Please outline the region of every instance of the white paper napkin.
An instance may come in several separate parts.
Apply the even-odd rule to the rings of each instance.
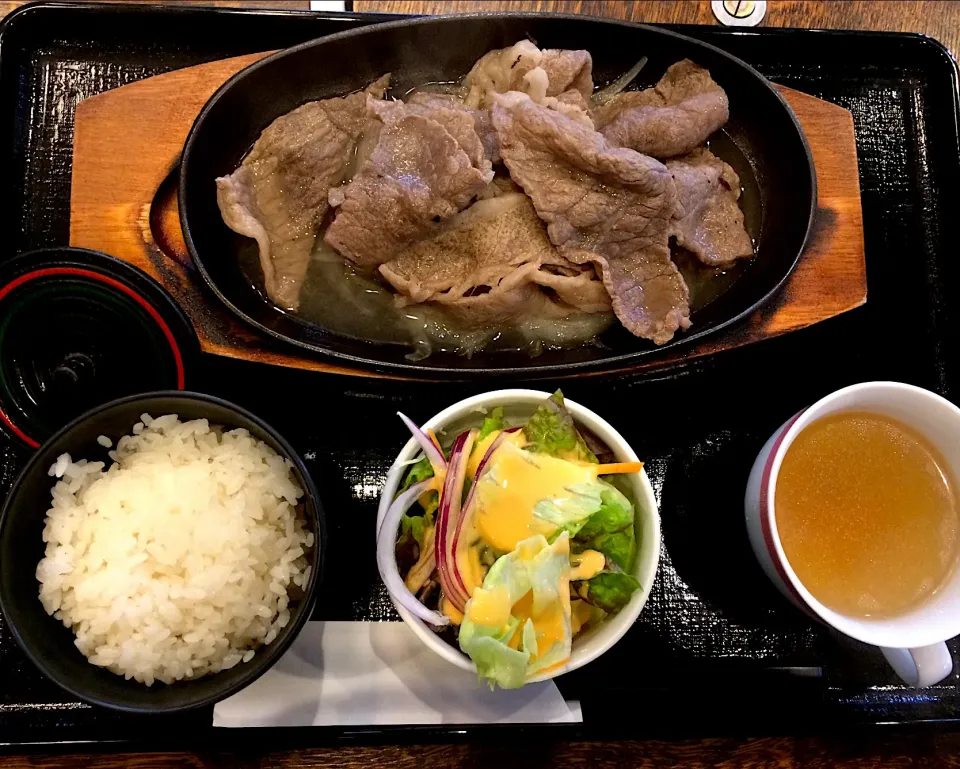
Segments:
[[[478,682],[476,675],[453,666],[429,650],[402,622],[308,622],[292,646],[270,671],[239,693],[214,706],[214,727],[445,724],[542,723],[581,722],[582,718],[578,702],[566,703],[553,681],[529,685],[517,690],[491,690]]]

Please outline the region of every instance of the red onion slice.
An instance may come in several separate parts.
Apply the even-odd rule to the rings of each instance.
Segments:
[[[454,536],[461,512],[461,503],[467,465],[474,440],[474,432],[466,431],[458,436],[452,448],[438,510],[435,548],[440,582],[445,596],[458,610],[463,611],[468,599],[452,550]]]
[[[428,434],[402,413],[397,411],[397,414],[408,428],[430,462],[434,470],[435,474],[439,475],[439,470],[446,467],[447,463],[442,453],[433,442]]]
[[[387,522],[395,518],[394,529],[398,526],[401,518],[425,492],[429,490],[432,479],[426,479],[412,485],[397,497],[391,504],[384,516],[378,527],[377,536],[378,542],[387,526]],[[400,513],[395,513],[395,509],[399,509]],[[396,540],[396,532],[394,532],[394,540]]]
[[[377,543],[377,562],[380,575],[388,591],[402,606],[425,622],[435,625],[445,625],[449,623],[449,618],[424,606],[407,588],[396,567],[396,546],[397,532],[402,517],[407,511],[431,485],[430,479],[415,484],[408,489],[393,502],[387,511],[379,529]]]
[[[472,517],[474,500],[477,484],[493,455],[503,442],[508,434],[518,431],[521,427],[514,427],[500,432],[490,445],[479,463],[469,492],[458,521],[453,543],[452,550],[455,559],[459,546],[460,534],[464,527],[464,522]],[[461,582],[463,593],[467,593],[465,585]],[[456,575],[460,576],[458,568]]]

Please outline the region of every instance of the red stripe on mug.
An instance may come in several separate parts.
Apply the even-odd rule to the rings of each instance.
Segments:
[[[788,576],[776,549],[776,545],[770,522],[770,507],[768,490],[774,462],[783,441],[790,429],[807,409],[803,409],[788,421],[781,431],[776,440],[765,463],[761,479],[759,506],[760,510],[760,522],[764,541],[772,562],[781,580],[791,595],[798,604],[812,614],[805,600],[796,589]]]

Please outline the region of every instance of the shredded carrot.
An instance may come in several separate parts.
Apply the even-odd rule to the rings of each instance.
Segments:
[[[433,429],[431,428],[427,428],[426,431],[434,445],[442,454],[443,452],[437,437]]]
[[[644,466],[644,462],[626,462],[622,463],[615,463],[594,465],[594,470],[597,475],[615,474],[626,474],[639,473]]]

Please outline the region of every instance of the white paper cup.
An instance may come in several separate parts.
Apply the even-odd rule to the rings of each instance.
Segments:
[[[857,640],[880,647],[888,662],[902,679],[910,685],[921,687],[937,683],[952,671],[953,662],[944,641],[960,634],[960,569],[955,565],[948,582],[927,601],[905,613],[891,618],[855,618],[833,611],[816,600],[804,586],[788,562],[779,539],[774,504],[777,479],[784,456],[799,433],[812,422],[829,414],[846,411],[865,411],[894,418],[920,432],[939,450],[953,479],[960,479],[960,409],[942,397],[918,387],[895,382],[871,382],[851,386],[830,394],[789,419],[765,444],[755,462],[748,481],[745,499],[746,521],[751,544],[764,571],[785,596],[803,610],[835,629]]]
[[[641,585],[629,602],[620,612],[574,638],[570,660],[564,665],[528,679],[527,683],[547,680],[576,669],[597,658],[615,644],[632,626],[646,602],[656,574],[660,551],[660,519],[653,490],[645,472],[629,475],[633,500],[636,504],[636,526],[638,545],[634,574]],[[478,395],[461,401],[440,412],[421,426],[451,436],[471,426],[478,426],[484,415],[497,406],[503,407],[506,416],[527,417],[551,395],[547,392],[519,389],[506,389]],[[591,411],[570,400],[564,400],[576,423],[588,429],[612,450],[618,463],[641,461],[623,437],[607,422]],[[444,641],[421,620],[406,610],[391,596],[396,609],[409,628],[432,650],[458,667],[476,672],[476,668],[470,658]],[[388,475],[379,506],[377,531],[395,495],[408,465],[402,464],[416,457],[421,449],[412,438],[402,449]],[[396,569],[396,561],[391,561],[391,568]]]

